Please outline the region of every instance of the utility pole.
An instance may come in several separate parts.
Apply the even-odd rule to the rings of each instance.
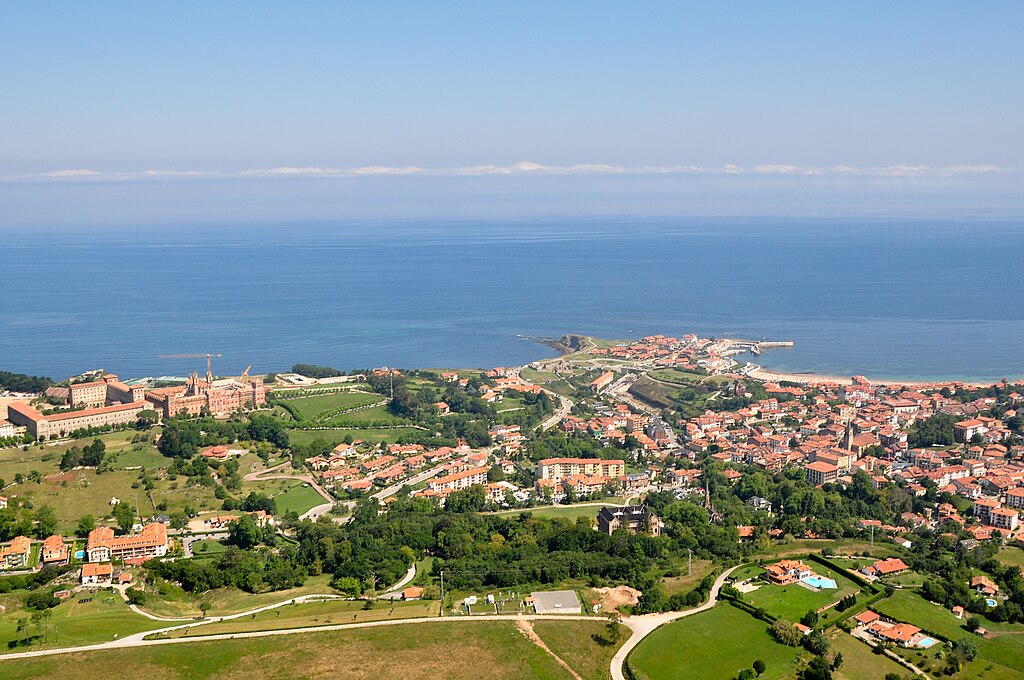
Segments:
[[[441,601],[441,605],[440,616],[444,616],[445,611],[444,592],[444,570],[441,570],[440,575]]]
[[[873,549],[874,539],[874,527],[872,524],[871,529],[871,534],[870,543]]]

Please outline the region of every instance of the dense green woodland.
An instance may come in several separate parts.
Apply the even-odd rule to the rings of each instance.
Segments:
[[[0,371],[0,391],[9,390],[7,391],[30,393],[40,393],[51,387],[54,383],[50,378],[38,376],[33,376],[5,371]]]

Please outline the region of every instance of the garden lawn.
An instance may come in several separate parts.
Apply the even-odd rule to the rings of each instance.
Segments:
[[[349,680],[379,680],[385,678],[472,680],[483,678],[506,680],[533,678],[540,680],[570,680],[572,676],[545,652],[526,638],[511,622],[440,622],[350,630],[313,632],[306,634],[141,647],[134,649],[87,652],[0,663],[0,675],[7,680],[25,680],[43,677],[65,677],[80,680],[149,680],[153,678],[198,679],[232,677],[254,680],[283,677],[326,678]],[[582,628],[578,630],[582,645],[589,639]],[[565,627],[579,626],[574,622],[565,622]]]
[[[273,497],[279,514],[284,514],[293,510],[300,515],[312,508],[326,502],[318,492],[306,483],[300,483],[280,494]]]
[[[742,594],[742,599],[755,607],[762,608],[774,616],[796,623],[810,610],[816,610],[830,604],[860,589],[857,585],[836,572],[830,572],[816,563],[812,562],[808,565],[819,575],[835,579],[839,588],[832,590],[813,591],[798,584],[782,586],[767,584],[761,585],[757,590]],[[829,617],[831,610],[822,613],[822,617]]]
[[[723,603],[708,611],[678,620],[659,628],[641,642],[626,659],[637,680],[678,680],[735,677],[742,668],[749,668],[757,658],[763,660],[768,668],[761,676],[761,680],[775,680],[790,674],[799,656],[799,649],[781,645],[772,638],[767,624],[730,605]]]
[[[843,657],[843,665],[835,674],[836,680],[877,680],[884,677],[890,673],[894,673],[901,677],[908,673],[907,669],[895,661],[884,655],[874,653],[871,647],[847,633],[840,631],[830,637],[832,651],[841,653]]]
[[[962,637],[971,636],[979,645],[979,659],[970,664],[969,669],[976,669],[983,663],[993,663],[1018,673],[1024,678],[1024,625],[995,623],[982,619],[982,625],[992,631],[995,637],[987,638],[974,637],[963,628],[963,621],[958,619],[945,607],[930,602],[913,591],[902,590],[895,593],[892,597],[880,600],[871,607],[891,619],[910,623],[926,631],[940,635],[954,641]]]

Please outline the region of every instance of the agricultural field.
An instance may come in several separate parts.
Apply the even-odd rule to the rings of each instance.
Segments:
[[[733,678],[744,668],[749,668],[756,659],[763,660],[768,668],[760,677],[765,680],[775,680],[790,675],[799,657],[799,649],[781,645],[772,638],[767,624],[730,605],[720,604],[711,610],[682,619],[658,628],[640,643],[626,660],[637,680],[702,680],[706,678]]]
[[[10,680],[60,676],[85,680],[173,678],[193,680],[228,676],[258,679],[280,677],[283,668],[290,677],[377,680],[382,677],[425,679],[473,680],[483,677],[504,680],[517,680],[526,677],[542,680],[571,680],[571,674],[509,622],[438,622],[231,640],[142,647],[137,649],[88,652],[0,663],[0,675]],[[575,631],[568,635],[576,659],[605,653],[579,622],[568,621],[558,624]],[[579,674],[586,680],[601,676]]]

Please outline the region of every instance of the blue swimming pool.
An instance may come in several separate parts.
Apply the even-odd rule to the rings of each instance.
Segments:
[[[837,589],[837,582],[833,579],[823,577],[816,575],[811,575],[801,579],[801,581],[811,586],[821,589]]]
[[[938,641],[930,637],[924,637],[918,641],[918,646],[922,648],[927,648],[935,644]]]
[[[997,605],[997,601],[989,598],[985,600],[986,603],[988,607],[996,607]]]
[[[74,558],[77,559],[83,559],[85,554],[85,550],[79,550],[74,553]]]

